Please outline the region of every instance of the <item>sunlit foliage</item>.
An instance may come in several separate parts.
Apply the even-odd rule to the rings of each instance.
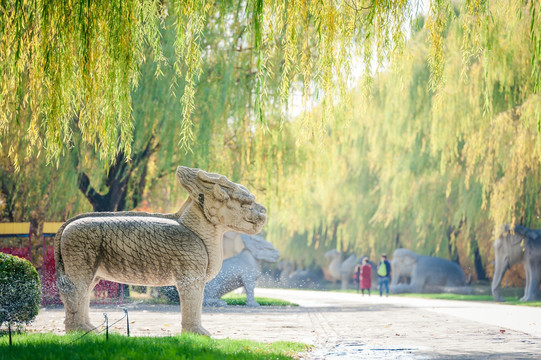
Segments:
[[[334,247],[343,251],[376,256],[380,252],[390,252],[400,246],[425,254],[446,257],[460,262],[467,272],[475,276],[489,275],[492,255],[493,229],[497,224],[515,222],[535,228],[541,228],[541,136],[538,131],[538,112],[541,101],[536,89],[537,79],[532,74],[532,61],[537,61],[531,51],[529,3],[523,7],[512,1],[498,1],[489,7],[491,22],[484,25],[481,39],[491,45],[484,49],[471,34],[477,28],[472,18],[459,16],[463,8],[453,7],[454,19],[446,25],[441,45],[441,56],[445,66],[440,68],[442,81],[434,87],[434,69],[426,39],[433,36],[426,27],[418,33],[414,22],[412,38],[389,71],[382,72],[374,78],[370,97],[363,96],[362,91],[354,92],[352,109],[347,111],[348,104],[336,105],[335,116],[321,142],[297,147],[297,166],[279,187],[288,203],[280,202],[279,211],[269,216],[271,239],[295,254],[290,257],[303,260],[308,250],[290,243],[303,235],[311,248]],[[463,49],[476,49],[465,57]]]
[[[166,62],[161,45],[162,28],[168,18],[174,21],[175,35],[174,81],[183,84],[175,90],[180,107],[174,115],[181,126],[174,135],[183,150],[191,149],[195,142],[196,88],[202,80],[208,30],[220,23],[243,27],[243,36],[239,37],[238,49],[250,49],[250,71],[254,73],[256,80],[251,88],[250,100],[254,108],[248,119],[251,123],[266,122],[265,99],[271,97],[274,104],[285,108],[292,90],[302,92],[305,109],[310,109],[312,101],[323,102],[325,118],[316,122],[306,116],[304,128],[308,134],[321,131],[337,95],[344,94],[351,74],[351,60],[362,54],[367,71],[371,69],[372,58],[377,58],[380,63],[403,45],[408,20],[420,3],[416,0],[373,1],[369,0],[271,1],[260,0],[211,2],[207,1],[180,1],[174,2],[155,0],[128,1],[36,0],[21,1],[9,0],[0,4],[0,133],[4,134],[8,129],[27,139],[28,145],[22,155],[10,140],[3,141],[0,150],[11,159],[16,169],[20,167],[20,158],[45,153],[48,160],[56,160],[72,147],[73,126],[79,127],[82,141],[93,148],[106,165],[111,165],[120,149],[129,159],[132,151],[134,125],[131,90],[139,85],[141,64],[146,60],[157,62],[156,75],[160,75]],[[434,7],[432,13],[439,19],[432,37],[436,49],[447,14],[443,11],[446,0],[442,0],[442,6]],[[20,121],[26,111],[32,120],[27,123]],[[273,78],[279,78],[280,86],[276,88],[270,84]],[[439,52],[435,51],[433,64],[440,64]],[[233,34],[226,31],[222,34],[225,42]],[[474,14],[479,11],[479,6],[471,6]]]
[[[330,247],[370,255],[404,246],[422,253],[457,259],[469,272],[489,267],[493,226],[505,221],[540,228],[540,162],[541,6],[538,1],[504,0],[431,1],[427,16],[416,16],[420,0],[271,1],[117,1],[99,2],[31,0],[0,3],[0,148],[3,185],[13,186],[18,205],[11,208],[19,219],[36,203],[56,218],[91,209],[76,194],[83,173],[97,193],[105,195],[110,191],[108,180],[116,162],[124,165],[115,180],[128,177],[124,200],[110,206],[115,210],[137,207],[143,198],[151,200],[151,210],[172,211],[180,204],[173,170],[179,163],[221,173],[248,186],[269,208],[268,238],[284,251],[282,255],[306,265],[325,262],[321,254]],[[362,68],[365,78],[358,87],[351,76]],[[46,164],[50,160],[62,170],[60,174]]]

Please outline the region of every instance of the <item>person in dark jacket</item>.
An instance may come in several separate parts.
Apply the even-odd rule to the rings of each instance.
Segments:
[[[361,277],[361,265],[356,265],[353,275],[353,279],[356,285],[357,293],[359,293]]]
[[[386,295],[387,297],[389,293],[389,283],[391,275],[391,265],[387,259],[387,255],[384,252],[381,256],[381,259],[377,267],[378,282],[380,297],[383,293],[383,287],[385,287]]]

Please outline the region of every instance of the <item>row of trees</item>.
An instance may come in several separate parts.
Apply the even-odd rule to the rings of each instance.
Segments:
[[[452,6],[449,1],[434,1],[427,18],[408,20],[414,5],[408,1],[384,2],[311,2],[311,6],[281,2],[223,2],[213,7],[204,2],[182,10],[167,3],[144,1],[136,14],[143,31],[133,38],[105,22],[98,19],[86,33],[82,31],[93,9],[78,8],[82,15],[71,25],[73,34],[61,33],[77,51],[57,54],[59,77],[40,84],[49,75],[22,71],[32,58],[27,54],[18,64],[2,42],[1,77],[18,80],[2,84],[2,119],[0,130],[0,210],[4,221],[27,221],[31,212],[34,219],[60,220],[84,211],[139,209],[175,211],[183,197],[173,176],[178,163],[226,174],[233,180],[247,185],[270,210],[266,235],[286,257],[302,266],[324,265],[323,253],[331,248],[371,255],[403,246],[422,253],[452,258],[480,279],[490,274],[492,233],[496,224],[516,221],[527,226],[540,227],[541,143],[539,132],[539,3],[502,0],[489,3],[474,1]],[[357,87],[347,82],[355,54],[364,56],[365,73],[370,72],[376,52],[379,56],[380,71]],[[120,8],[110,1],[111,21],[125,22],[122,13],[136,2]],[[289,117],[291,106],[302,102],[304,111],[296,118]],[[44,86],[24,97],[18,89],[37,84]],[[114,45],[127,48],[97,56],[114,39]],[[20,51],[31,50],[42,38],[29,43],[22,37]],[[70,17],[72,13],[62,5],[56,16]],[[121,88],[126,81],[132,85],[138,85],[126,95]],[[14,12],[4,11],[1,24],[5,25]],[[126,98],[131,109],[127,118],[117,116],[125,111]],[[4,27],[3,34],[17,35],[16,28]],[[43,23],[44,28],[60,26],[57,20]],[[132,45],[137,51],[122,58]],[[45,95],[44,106],[33,106]],[[81,52],[88,55],[78,67]],[[197,61],[181,60],[197,54]],[[178,38],[185,27],[188,38]],[[145,58],[158,58],[157,62],[141,61]],[[191,151],[183,150],[189,138]],[[133,31],[140,24],[126,24]],[[191,121],[179,121],[179,113]],[[185,21],[193,14],[194,25]],[[406,42],[406,27],[412,37]],[[125,82],[113,82],[117,75]],[[80,71],[69,76],[68,69]]]
[[[446,28],[443,42],[445,65],[442,74],[443,82],[436,91],[430,91],[430,63],[427,59],[429,48],[426,44],[427,31],[422,18],[415,22],[412,37],[402,55],[374,79],[371,97],[357,92],[352,93],[352,102],[336,106],[335,121],[320,144],[308,144],[297,150],[307,160],[285,177],[287,183],[294,183],[302,195],[291,196],[270,219],[271,238],[301,257],[307,252],[288,239],[303,235],[314,249],[326,245],[376,257],[379,252],[390,252],[400,246],[421,253],[449,258],[458,262],[475,278],[483,279],[491,275],[493,232],[502,223],[516,222],[534,228],[541,228],[541,137],[538,126],[541,109],[541,99],[536,90],[536,78],[532,70],[531,44],[528,34],[532,21],[525,8],[506,1],[492,3],[490,24],[486,24],[483,36],[492,40],[490,48],[464,56],[463,49],[469,46],[467,32],[473,30],[458,15]],[[279,188],[287,189],[289,184],[283,183]],[[510,274],[511,281],[519,275]]]

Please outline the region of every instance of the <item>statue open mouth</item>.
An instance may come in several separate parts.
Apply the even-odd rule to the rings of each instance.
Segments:
[[[251,205],[249,214],[243,218],[245,221],[257,226],[263,226],[266,222],[267,218],[266,213],[266,208],[263,206],[255,202]]]

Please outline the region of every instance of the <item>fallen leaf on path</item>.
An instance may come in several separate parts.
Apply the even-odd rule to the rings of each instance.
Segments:
[[[500,332],[502,334],[504,334],[506,331],[507,330],[501,329]]]

